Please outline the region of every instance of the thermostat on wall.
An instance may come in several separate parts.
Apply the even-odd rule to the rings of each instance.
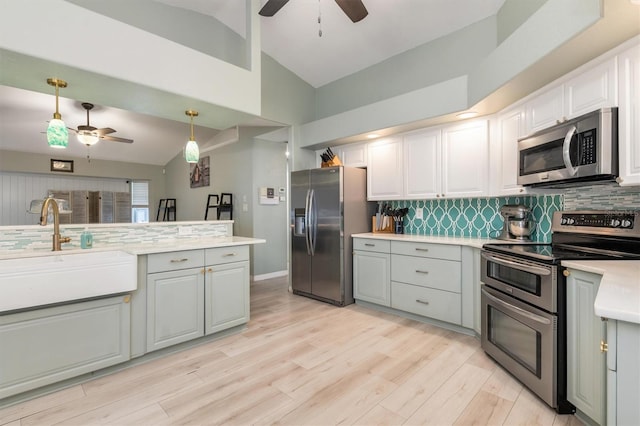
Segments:
[[[264,205],[277,205],[279,202],[279,197],[275,197],[275,189],[271,187],[259,187],[259,204]]]

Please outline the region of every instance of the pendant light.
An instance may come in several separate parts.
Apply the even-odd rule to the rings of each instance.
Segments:
[[[200,114],[196,111],[192,110],[188,110],[184,113],[190,117],[190,138],[186,145],[184,154],[186,159],[187,163],[197,163],[199,160],[199,150],[197,142],[195,141],[193,129],[193,117]]]
[[[47,138],[49,146],[53,148],[66,148],[68,145],[68,131],[66,126],[59,112],[59,88],[63,88],[67,87],[67,82],[56,78],[50,78],[46,80],[48,85],[55,86],[56,108],[53,118],[49,123],[47,130]]]

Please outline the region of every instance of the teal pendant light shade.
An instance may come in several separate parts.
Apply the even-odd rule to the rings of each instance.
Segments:
[[[189,140],[185,148],[185,158],[188,164],[189,163],[197,163],[199,160],[199,148],[197,142],[193,140]]]
[[[197,163],[199,160],[199,148],[197,143],[195,140],[193,130],[193,117],[198,116],[198,112],[193,110],[188,110],[184,113],[190,117],[190,140],[187,142],[184,153],[186,162],[189,163]]]
[[[55,86],[56,106],[56,110],[51,121],[49,123],[47,130],[47,135],[48,145],[53,148],[66,148],[68,145],[68,131],[66,126],[62,119],[58,109],[59,103],[58,104],[59,88],[67,87],[67,83],[62,80],[54,78],[47,79],[47,85]]]
[[[66,126],[64,122],[60,119],[52,119],[49,123],[46,134],[49,146],[53,148],[66,148],[68,145],[68,131]]]

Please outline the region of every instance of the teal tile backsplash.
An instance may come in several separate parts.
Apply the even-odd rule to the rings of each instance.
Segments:
[[[389,202],[393,208],[408,208],[409,212],[404,220],[404,233],[409,234],[432,236],[450,236],[476,238],[492,238],[497,236],[502,228],[503,219],[499,212],[502,205],[507,204],[522,204],[531,208],[533,219],[536,223],[536,229],[531,238],[535,241],[547,243],[551,241],[551,221],[554,212],[563,208],[563,197],[559,195],[533,195],[531,196],[459,199],[409,200]],[[423,208],[423,218],[419,219],[415,217],[416,208]]]

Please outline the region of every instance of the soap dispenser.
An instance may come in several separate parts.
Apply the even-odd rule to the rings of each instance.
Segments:
[[[85,226],[85,228],[81,235],[81,248],[84,249],[88,249],[92,248],[93,241],[93,237],[90,231]]]

